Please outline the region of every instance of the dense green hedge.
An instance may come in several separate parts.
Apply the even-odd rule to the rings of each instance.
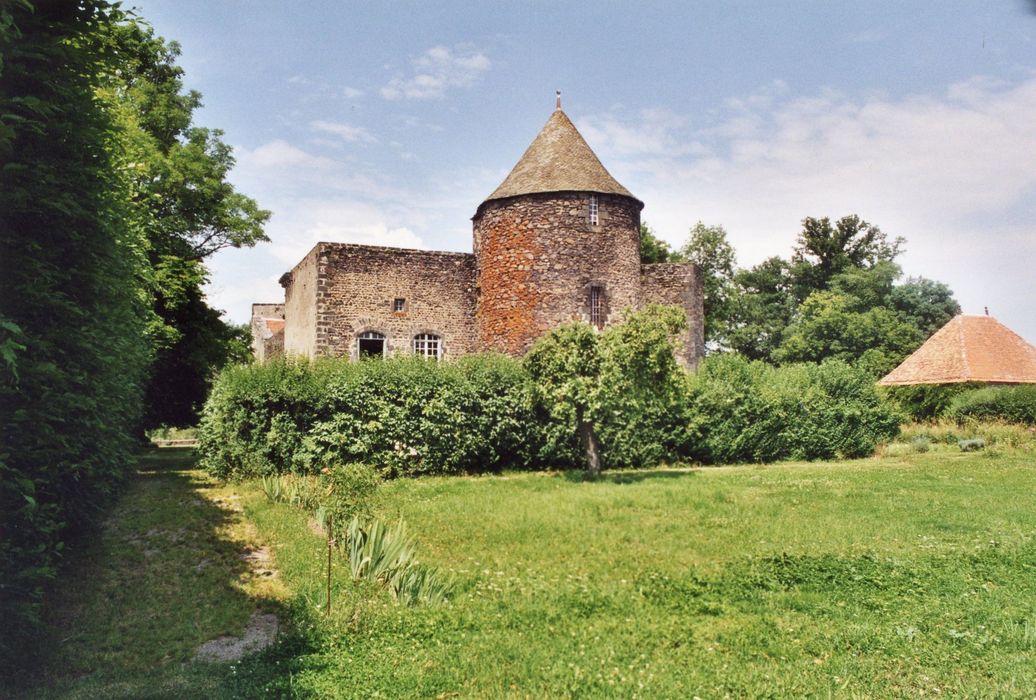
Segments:
[[[897,404],[902,412],[914,421],[931,421],[944,416],[953,400],[960,394],[982,387],[974,383],[960,383],[958,384],[928,385],[894,386],[883,389],[887,396]]]
[[[220,375],[203,412],[199,439],[203,465],[217,476],[235,478],[287,472],[314,473],[329,464],[362,461],[376,465],[388,475],[470,473],[529,468],[554,455],[544,454],[545,436],[538,433],[525,375],[517,361],[498,356],[470,356],[455,362],[432,363],[414,357],[355,363],[331,358],[313,362],[283,360],[228,369]]]
[[[945,416],[960,423],[968,419],[989,420],[996,420],[1027,425],[1036,425],[1036,386],[1027,385],[1023,386],[1011,386],[989,387],[967,391],[954,397],[945,412]]]
[[[97,516],[130,466],[141,406],[141,386],[148,358],[145,331],[149,301],[140,280],[146,265],[146,242],[131,204],[133,195],[119,143],[118,128],[96,91],[111,68],[98,28],[122,13],[103,2],[86,0],[72,3],[0,3],[0,209],[0,621],[0,671],[21,669],[36,656],[24,646],[40,623],[44,586],[57,572],[68,531],[80,530]]]
[[[530,377],[518,361],[488,354],[440,364],[407,357],[357,363],[332,358],[314,362],[282,360],[223,371],[203,412],[200,434],[201,463],[218,477],[240,478],[279,473],[314,473],[332,464],[366,461],[390,476],[492,472],[507,469],[570,468],[584,465],[574,422],[536,405]],[[697,376],[679,372],[665,386],[608,376],[608,395],[593,412],[605,467],[646,466],[681,460],[709,463],[760,462],[864,456],[897,433],[902,415],[878,394],[869,375],[838,361],[776,368],[731,354],[707,358]]]
[[[902,418],[895,408],[880,397],[869,374],[837,360],[829,360],[819,365],[805,364],[775,368],[759,361],[751,362],[735,353],[708,357],[697,375],[690,379],[689,393],[693,459],[707,463],[769,462],[787,459],[820,459],[864,456],[870,454],[879,442],[895,437]]]

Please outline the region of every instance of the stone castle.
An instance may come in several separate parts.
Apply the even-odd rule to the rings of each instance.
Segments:
[[[473,254],[320,242],[280,281],[285,290],[285,303],[253,304],[253,347],[258,361],[282,353],[312,357],[320,355],[360,357],[413,353],[437,359],[493,350],[516,356],[523,354],[540,335],[564,323],[580,320],[599,328],[622,320],[623,311],[655,303],[677,305],[685,311],[689,326],[676,351],[681,364],[693,368],[704,353],[701,272],[691,263],[640,264],[640,212],[644,205],[609,174],[559,105],[504,182],[478,206],[473,219]]]

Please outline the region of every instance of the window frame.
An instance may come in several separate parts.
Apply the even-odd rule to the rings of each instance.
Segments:
[[[380,356],[382,358],[386,357],[388,352],[388,339],[387,335],[375,330],[366,330],[356,335],[356,359],[361,360],[367,357],[379,357],[374,353],[370,353],[364,354],[362,347],[362,341],[380,340],[382,349]]]
[[[411,348],[414,354],[421,357],[438,361],[442,358],[443,352],[443,343],[441,335],[427,332],[423,332],[413,336],[411,343]],[[429,344],[434,344],[434,354],[429,354]]]
[[[599,215],[600,207],[598,195],[594,194],[589,195],[588,208],[588,222],[590,226],[599,226]]]
[[[605,303],[605,291],[603,285],[590,285],[589,312],[590,324],[596,328],[600,329],[604,327],[606,314]]]

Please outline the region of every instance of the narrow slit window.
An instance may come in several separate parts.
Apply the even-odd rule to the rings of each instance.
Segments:
[[[386,339],[384,334],[373,331],[367,331],[358,336],[358,355],[359,359],[374,358],[382,358],[385,354]]]
[[[429,334],[419,334],[415,336],[413,341],[415,354],[422,357],[438,360],[441,355],[441,341],[439,335]]]
[[[405,298],[395,298],[393,302],[393,311],[397,313],[403,313],[406,309],[406,302]]]
[[[604,326],[604,299],[603,288],[599,286],[592,286],[590,289],[590,321],[593,326],[600,328]]]
[[[588,207],[588,212],[589,224],[595,226],[599,224],[599,204],[597,195],[590,195]]]

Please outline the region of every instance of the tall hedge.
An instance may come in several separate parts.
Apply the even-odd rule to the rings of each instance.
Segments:
[[[354,362],[328,358],[314,362],[285,360],[227,369],[219,376],[201,417],[200,448],[203,466],[219,477],[237,478],[284,472],[313,473],[330,464],[362,461],[376,465],[388,476],[430,474],[472,473],[529,468],[548,456],[541,454],[526,376],[517,362],[501,356],[485,355],[438,363],[410,357]]]
[[[98,30],[118,13],[102,1],[84,0],[61,3],[5,3],[0,10],[0,218],[0,352],[0,619],[5,623],[0,639],[0,659],[17,654],[39,621],[44,587],[58,566],[66,534],[92,520],[127,470],[134,445],[133,432],[140,414],[142,377],[148,360],[144,332],[148,301],[142,290],[145,242],[132,214],[130,188],[109,108],[97,97],[97,89],[110,68]]]

